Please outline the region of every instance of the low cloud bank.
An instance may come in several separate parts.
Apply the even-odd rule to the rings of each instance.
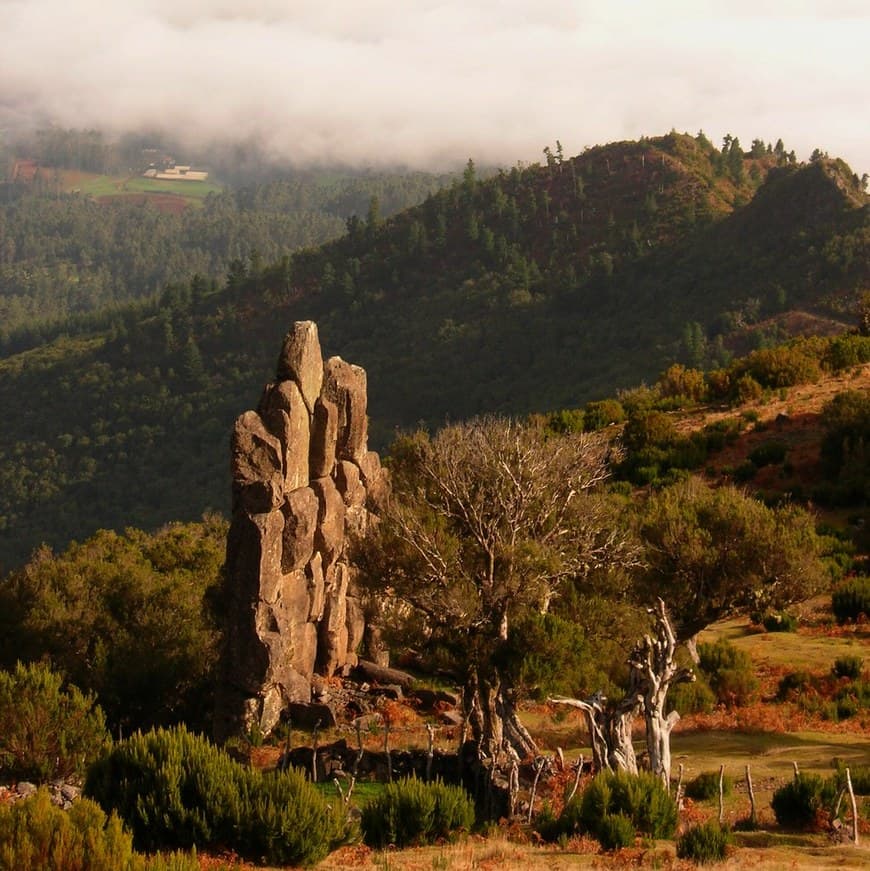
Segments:
[[[113,133],[161,127],[188,144],[255,141],[270,156],[299,164],[334,162],[371,165],[396,164],[432,168],[451,166],[467,158],[504,164],[540,159],[542,148],[560,139],[567,153],[577,153],[586,145],[677,130],[704,131],[715,141],[730,131],[747,147],[752,138],[781,139],[803,159],[817,146],[847,159],[858,173],[870,169],[870,144],[866,116],[870,16],[860,3],[761,2],[704,3],[558,2],[542,5],[526,0],[368,0],[364,3],[295,0],[135,0],[109,4],[88,0],[0,0],[0,128],[51,122],[74,127],[95,126]]]

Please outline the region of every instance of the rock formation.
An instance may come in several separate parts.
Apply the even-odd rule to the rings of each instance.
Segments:
[[[347,551],[350,534],[365,534],[376,508],[388,489],[388,479],[376,453],[367,450],[366,371],[335,356],[323,362],[315,323],[297,321],[285,339],[277,367],[276,381],[266,386],[256,411],[247,411],[236,420],[232,436],[233,515],[227,543],[225,642],[222,685],[218,696],[216,730],[218,737],[256,728],[267,735],[290,704],[311,702],[314,674],[328,676],[354,665],[365,627],[364,611]]]

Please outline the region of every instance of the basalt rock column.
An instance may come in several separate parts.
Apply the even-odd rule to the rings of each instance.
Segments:
[[[327,676],[354,663],[365,629],[363,610],[347,555],[348,535],[364,535],[390,486],[376,453],[367,451],[366,371],[335,357],[323,362],[315,323],[296,322],[286,337],[277,364],[276,381],[266,386],[256,410],[243,413],[236,421],[232,438],[233,516],[227,542],[225,643],[222,666],[223,680],[218,694],[216,732],[219,738],[256,728],[267,735],[289,704],[311,701],[311,682],[315,671]]]

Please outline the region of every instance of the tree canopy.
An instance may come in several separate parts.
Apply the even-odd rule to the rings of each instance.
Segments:
[[[819,558],[819,544],[811,515],[794,504],[770,508],[734,487],[711,488],[695,477],[653,493],[647,504],[641,526],[648,564],[644,585],[667,603],[675,619],[677,633],[682,640],[689,639],[706,626],[744,607],[780,607],[806,598],[821,589],[825,579],[824,567]]]
[[[530,749],[513,712],[509,682],[497,664],[508,643],[514,619],[530,611],[544,612],[564,580],[582,575],[608,562],[633,562],[638,555],[598,487],[607,477],[607,441],[596,435],[569,434],[553,439],[543,429],[498,418],[485,418],[443,428],[433,438],[422,432],[400,439],[392,449],[393,499],[382,521],[379,536],[364,552],[363,563],[370,582],[425,615],[427,631],[451,644],[465,672],[466,702],[483,753],[499,757],[505,740],[521,750]]]

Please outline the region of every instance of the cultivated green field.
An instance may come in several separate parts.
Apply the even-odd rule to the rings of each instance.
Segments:
[[[80,174],[74,181],[70,180],[69,187],[87,195],[98,197],[117,196],[134,193],[155,194],[168,194],[183,197],[191,202],[202,200],[210,193],[218,193],[223,189],[220,184],[210,181],[171,181],[152,179],[139,176],[117,177],[102,175]]]

